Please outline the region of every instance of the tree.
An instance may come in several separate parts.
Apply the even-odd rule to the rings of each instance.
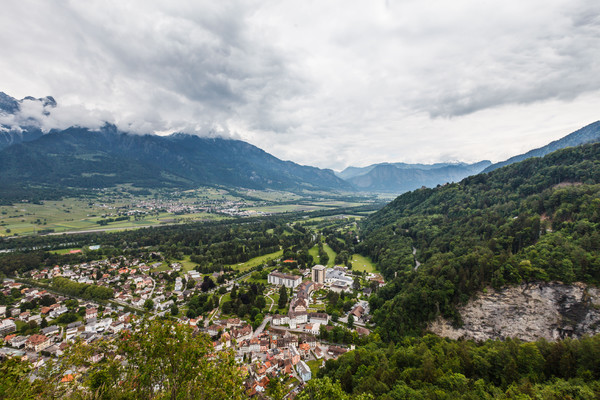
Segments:
[[[353,314],[349,314],[348,318],[348,322],[347,324],[348,328],[352,329],[354,325],[354,316]]]
[[[176,304],[173,304],[170,309],[171,315],[176,316],[178,313],[179,315],[179,310]]]
[[[144,303],[144,308],[149,311],[153,310],[154,306],[154,303],[152,299],[147,299]]]
[[[210,338],[203,334],[195,335],[191,327],[168,320],[143,320],[131,331],[122,331],[118,339],[111,342],[101,340],[86,346],[80,342],[71,347],[63,358],[39,375],[43,380],[45,393],[34,398],[67,398],[78,399],[84,398],[105,399],[186,399],[207,398],[220,400],[231,399],[237,400],[243,398],[243,378],[237,365],[232,351],[214,352]],[[67,383],[59,383],[67,370],[77,370],[81,368],[87,368],[85,376]],[[104,354],[104,361],[97,363],[89,362],[91,355],[99,353]],[[22,379],[14,379],[15,383],[21,381],[30,384],[28,377]],[[0,376],[0,384],[5,379]]]
[[[214,282],[209,276],[205,276],[202,284],[201,285],[201,290],[204,292],[206,292],[216,287],[215,283]]]
[[[265,297],[261,295],[262,296],[257,296],[255,303],[256,307],[260,309],[261,310],[265,308],[266,306],[266,301]]]
[[[285,308],[287,304],[288,300],[287,290],[286,290],[285,286],[281,286],[279,293],[278,308]]]
[[[332,382],[328,376],[321,379],[311,379],[307,384],[304,390],[297,395],[296,400],[327,400],[331,399],[344,400],[348,400],[352,399],[359,400],[365,400],[374,398],[369,394],[363,393],[357,396],[351,396],[343,391],[339,382]]]
[[[339,313],[337,310],[332,312],[332,320],[333,322],[337,322],[339,318]]]
[[[45,317],[43,318],[42,319],[40,324],[40,328],[43,329],[47,327],[48,325],[48,323]]]

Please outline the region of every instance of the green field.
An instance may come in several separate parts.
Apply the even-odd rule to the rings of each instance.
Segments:
[[[327,254],[329,256],[329,260],[328,261],[327,266],[332,267],[335,265],[335,260],[336,254],[330,247],[330,246],[325,243],[323,245],[324,250]],[[314,247],[309,250],[309,254],[313,256],[313,259],[316,264],[320,264],[320,261],[318,253],[318,247],[316,244]]]
[[[259,265],[264,264],[272,260],[280,258],[283,254],[283,250],[279,250],[279,251],[261,256],[253,258],[248,261],[244,263],[235,264],[230,266],[234,269],[244,272],[253,268]]]
[[[335,265],[335,258],[337,254],[330,248],[330,246],[325,243],[323,244],[323,248],[329,257],[329,259],[327,265],[327,266],[332,267]]]
[[[133,217],[129,220],[111,222],[106,225],[101,225],[96,222],[103,219],[101,215],[107,215],[110,219],[116,216],[117,209],[121,211],[126,210],[131,204],[119,201],[110,205],[93,203],[85,199],[65,199],[61,201],[47,201],[43,205],[26,203],[10,206],[0,206],[0,236],[27,235],[38,233],[45,230],[52,230],[57,233],[61,232],[82,231],[99,231],[131,229],[147,226],[152,226],[170,223],[182,223],[187,222],[223,219],[227,217],[218,214],[198,213],[177,215],[165,212],[144,216],[137,220]]]
[[[367,273],[371,273],[376,271],[375,266],[369,257],[366,257],[359,254],[354,254],[351,259],[352,269],[356,271],[366,271]]]
[[[309,249],[309,256],[310,254],[313,258],[314,262],[318,264],[319,259],[318,252],[318,246],[316,245]]]

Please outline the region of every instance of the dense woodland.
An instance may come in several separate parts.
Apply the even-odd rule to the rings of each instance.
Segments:
[[[317,375],[321,378],[326,377],[340,385],[343,392],[349,395],[370,395],[377,399],[393,400],[426,399],[533,399],[597,399],[600,395],[600,363],[600,336],[550,343],[543,340],[533,343],[527,343],[516,340],[476,342],[468,341],[453,341],[430,335],[420,338],[405,338],[396,344],[375,342],[343,355],[337,360],[329,360]]]
[[[370,303],[383,340],[397,340],[405,335],[420,334],[428,322],[440,314],[461,323],[455,307],[467,301],[473,294],[489,285],[497,287],[527,281],[600,282],[600,143],[557,151],[543,158],[534,158],[488,173],[467,178],[461,182],[431,189],[422,189],[402,195],[364,222],[362,235],[365,239],[358,248],[373,258],[389,283],[372,296]],[[423,264],[416,270],[412,250],[413,245],[417,249],[416,258]]]

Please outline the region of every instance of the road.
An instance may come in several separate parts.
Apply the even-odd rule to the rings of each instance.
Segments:
[[[255,338],[259,336],[261,334],[265,327],[267,323],[271,321],[271,316],[266,316],[268,317],[265,317],[261,325],[255,330],[253,334],[253,338]]]
[[[416,258],[416,253],[417,249],[413,246],[412,248],[412,252],[415,262],[415,266],[414,271],[416,271],[419,267],[421,264]]]

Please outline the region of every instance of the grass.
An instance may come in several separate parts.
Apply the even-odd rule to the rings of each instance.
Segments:
[[[311,370],[312,377],[315,378],[319,369],[320,369],[322,362],[321,360],[309,360],[311,361],[306,361],[306,363],[309,367]]]
[[[66,249],[62,249],[51,251],[49,251],[49,253],[61,255],[68,254],[73,250],[81,250],[78,248],[70,248]]]
[[[335,265],[335,260],[336,254],[330,247],[330,246],[325,243],[323,245],[324,252],[325,251],[329,257],[329,259],[327,265],[327,266],[332,267]]]
[[[329,258],[328,262],[326,266],[333,267],[335,264],[335,260],[336,254],[325,242],[323,245],[324,250],[327,254]],[[309,255],[313,256],[313,260],[318,264],[321,264],[319,254],[318,247],[316,244],[313,248],[309,249]]]
[[[194,269],[198,264],[194,263],[195,262],[190,261],[190,256],[188,255],[184,255],[184,257],[182,260],[178,260],[172,261],[182,265],[182,269],[186,272],[187,272]]]
[[[353,271],[365,271],[368,273],[376,272],[376,268],[371,259],[368,257],[363,256],[359,254],[354,254],[351,259],[352,267]]]
[[[316,245],[309,249],[309,255],[311,255],[316,263],[318,263],[319,258],[318,253],[318,246]]]
[[[256,257],[249,260],[247,262],[231,265],[232,268],[243,272],[247,271],[259,265],[267,263],[272,260],[276,259],[281,258],[283,254],[283,250],[279,250],[279,251],[272,253]]]

